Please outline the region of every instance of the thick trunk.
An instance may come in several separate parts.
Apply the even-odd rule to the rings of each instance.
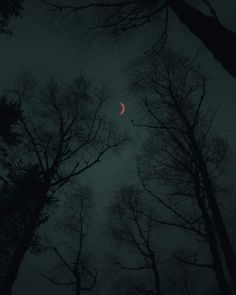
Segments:
[[[232,294],[228,283],[225,276],[222,262],[220,256],[220,252],[218,248],[217,240],[215,236],[215,234],[210,223],[209,217],[207,213],[205,213],[207,212],[203,213],[204,217],[203,217],[206,228],[207,235],[208,237],[208,241],[209,247],[213,261],[213,268],[218,285],[222,295],[224,295],[228,294],[228,295]]]
[[[230,74],[236,77],[236,60],[235,56],[236,48],[236,33],[228,29],[221,24],[214,18],[210,16],[205,15],[195,8],[191,6],[183,0],[167,0],[169,5],[178,17],[182,23],[184,23],[195,36],[197,36],[212,53],[214,56],[223,66]]]
[[[215,229],[218,235],[222,251],[225,259],[226,265],[228,269],[233,283],[234,289],[236,292],[236,259],[232,244],[230,238],[223,220],[223,218],[218,205],[212,186],[208,173],[207,169],[204,163],[202,163],[202,175],[204,187],[207,194],[208,204],[210,209],[212,213],[212,217],[214,224]]]
[[[77,271],[74,275],[75,275],[76,281],[75,295],[80,295],[81,293],[81,288],[80,275]]]
[[[203,156],[197,140],[191,126],[187,120],[186,116],[183,116],[186,125],[193,150],[195,154],[195,157],[199,172],[200,172],[204,191],[205,193],[209,208],[212,214],[212,220],[214,224],[214,229],[217,234],[219,238],[220,245],[224,256],[225,262],[232,280],[234,290],[236,293],[236,259],[232,244],[227,230],[220,210],[218,204],[215,194],[210,176],[208,172],[208,169]]]
[[[198,204],[199,208],[200,208],[205,227],[209,249],[212,257],[213,263],[213,268],[218,285],[222,295],[224,295],[228,294],[228,295],[232,294],[228,283],[225,276],[224,271],[223,265],[220,256],[220,252],[218,246],[218,244],[212,224],[206,205],[203,197],[201,194],[200,189],[200,185],[199,181],[198,176],[195,176],[193,180],[194,182],[195,191]]]
[[[214,224],[214,228],[219,238],[220,245],[225,259],[225,262],[232,280],[234,290],[236,291],[236,259],[232,244],[227,230],[220,210],[218,204],[214,191],[213,187],[208,171],[207,167],[194,135],[192,133],[191,138],[192,142],[198,164],[198,168],[201,174],[201,177],[209,208],[212,214],[212,220]]]
[[[80,291],[80,285],[78,284],[77,283],[75,291],[75,295],[80,295],[80,294],[81,289]]]
[[[34,232],[36,228],[40,218],[40,215],[45,204],[46,198],[46,194],[48,193],[43,192],[39,197],[38,205],[37,203],[33,212],[31,221],[29,224],[28,228],[25,230],[24,235],[14,253],[9,266],[6,272],[6,274],[2,283],[0,287],[0,294],[3,295],[11,295],[11,290],[16,279],[21,264],[26,253],[30,246]]]

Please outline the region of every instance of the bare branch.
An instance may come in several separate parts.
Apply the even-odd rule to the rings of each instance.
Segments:
[[[212,269],[213,268],[213,264],[200,264],[195,262],[191,262],[177,256],[175,256],[176,260],[182,263],[189,265],[198,267],[203,268],[208,268]]]
[[[50,282],[56,285],[63,286],[69,286],[74,285],[77,283],[75,282],[62,282],[50,277],[49,277],[46,275],[42,273],[40,273],[40,276],[44,278],[45,279],[46,279]]]

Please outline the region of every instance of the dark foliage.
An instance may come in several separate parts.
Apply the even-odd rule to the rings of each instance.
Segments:
[[[24,235],[32,221],[32,216],[37,200],[38,193],[42,185],[42,178],[38,166],[26,166],[12,168],[11,169],[0,189],[0,246],[0,261],[1,266],[0,273],[1,282],[8,279],[7,273],[11,265],[11,262],[15,260],[16,249],[20,246],[24,239]],[[42,223],[45,217],[44,216],[38,221],[38,225]]]
[[[1,120],[0,131],[0,137],[3,141],[4,142],[8,144],[13,145],[17,143],[19,139],[17,132],[13,130],[19,119],[21,111],[17,103],[10,101],[4,96],[3,95],[0,99],[0,116]]]
[[[9,28],[9,23],[11,19],[12,18],[21,16],[23,12],[23,0],[1,0],[0,5],[0,34],[3,33],[7,33],[7,34],[11,33],[11,30]]]

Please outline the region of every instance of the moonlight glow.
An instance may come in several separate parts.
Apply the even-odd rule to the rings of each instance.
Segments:
[[[126,107],[124,103],[120,102],[121,110],[119,114],[119,115],[123,115],[125,113],[126,109]]]

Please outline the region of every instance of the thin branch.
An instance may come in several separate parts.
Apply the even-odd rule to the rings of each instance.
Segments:
[[[74,5],[62,5],[54,3],[47,1],[44,0],[43,3],[55,9],[60,11],[65,10],[71,10],[76,11],[93,8],[103,8],[120,7],[129,6],[135,4],[143,2],[139,0],[133,1],[126,1],[115,3],[104,2],[102,3],[94,3],[92,2],[86,5],[82,5],[78,6]]]
[[[152,190],[150,190],[144,182],[142,177],[141,174],[140,169],[138,169],[138,173],[143,187],[148,193],[149,194],[156,199],[166,208],[171,212],[182,220],[187,224],[189,225],[192,230],[193,231],[197,233],[198,235],[202,236],[202,234],[199,230],[195,228],[191,222],[176,210],[169,205],[162,199],[153,193]]]
[[[46,279],[53,284],[58,285],[65,286],[69,286],[74,285],[77,283],[75,282],[65,282],[57,281],[56,279],[49,277],[46,275],[42,273],[40,273],[40,276]]]
[[[217,14],[215,10],[209,1],[205,0],[202,0],[206,5],[209,9],[212,15],[218,22],[218,23],[222,24],[221,23]]]
[[[195,262],[191,262],[181,258],[177,256],[175,256],[176,260],[182,263],[193,266],[203,268],[208,268],[212,269],[213,268],[213,264],[200,264]]]
[[[50,247],[47,249],[52,250],[53,250],[58,258],[62,261],[63,265],[72,273],[73,273],[73,270],[64,258],[60,253],[56,247]]]

